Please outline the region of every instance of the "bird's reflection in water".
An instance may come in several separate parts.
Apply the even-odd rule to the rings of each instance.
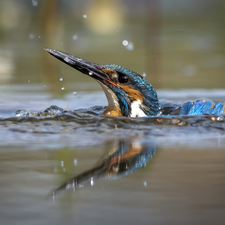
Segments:
[[[142,140],[138,139],[123,139],[119,140],[114,140],[107,144],[110,148],[107,154],[103,156],[103,157],[95,167],[80,174],[71,179],[67,182],[61,186],[50,193],[50,197],[54,199],[56,197],[61,193],[68,191],[74,191],[87,185],[93,185],[97,180],[102,178],[111,179],[116,179],[121,177],[126,176],[131,173],[144,166],[148,161],[154,155],[156,151],[156,145],[153,143],[148,141],[146,142]]]

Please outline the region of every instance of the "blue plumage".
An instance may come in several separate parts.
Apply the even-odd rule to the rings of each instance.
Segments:
[[[203,102],[202,100],[198,100],[194,102],[187,102],[182,105],[181,108],[179,115],[197,115],[208,114],[217,115],[222,113],[224,108],[224,105],[220,102],[219,102],[212,107],[212,103],[210,102]]]

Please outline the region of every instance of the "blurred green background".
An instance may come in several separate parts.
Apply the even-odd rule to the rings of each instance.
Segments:
[[[225,0],[219,0],[138,0],[22,0],[0,0],[0,85],[29,85],[36,84],[46,88],[42,90],[51,93],[53,97],[57,95],[63,95],[69,91],[84,90],[98,90],[102,89],[94,81],[55,59],[44,51],[43,46],[63,51],[100,64],[118,64],[141,74],[146,73],[146,77],[155,88],[162,89],[202,88],[211,89],[224,88],[225,78]],[[128,46],[123,45],[124,40],[128,41]],[[63,81],[58,80],[63,76]],[[62,87],[66,88],[63,92]]]

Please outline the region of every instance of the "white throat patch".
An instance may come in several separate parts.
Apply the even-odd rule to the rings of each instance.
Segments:
[[[135,101],[134,100],[131,104],[131,112],[130,117],[143,117],[148,116],[141,110],[140,105],[141,105],[141,101],[139,100]]]
[[[117,97],[116,96],[111,89],[110,89],[105,85],[100,82],[98,82],[101,86],[102,87],[105,94],[107,98],[108,102],[108,107],[106,108],[113,108],[111,109],[118,108],[120,107],[118,101]]]

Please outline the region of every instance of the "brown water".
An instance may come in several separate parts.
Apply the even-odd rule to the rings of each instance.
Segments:
[[[144,168],[126,177],[116,180],[101,180],[94,185],[86,187],[72,194],[65,195],[54,202],[45,199],[50,190],[56,188],[65,179],[92,167],[108,147],[103,144],[94,146],[58,148],[52,149],[38,148],[38,143],[33,143],[31,147],[1,147],[1,164],[0,168],[1,174],[1,189],[0,193],[1,199],[1,223],[20,224],[69,224],[73,223],[96,224],[106,224],[124,223],[135,224],[139,223],[146,224],[150,222],[162,224],[177,224],[181,222],[185,224],[224,224],[224,188],[225,184],[224,180],[225,168],[224,164],[225,148],[189,148],[174,146],[159,148],[156,154]],[[60,163],[64,158],[65,168],[64,172]],[[78,161],[74,167],[74,159]]]
[[[146,72],[146,77],[156,88],[161,102],[176,104],[201,98],[208,98],[214,101],[225,101],[224,76],[225,65],[224,0],[208,1],[135,1],[85,1],[32,1],[0,0],[0,199],[0,224],[151,224],[225,224],[225,129],[224,114],[219,117],[206,115],[202,116],[163,118],[138,118],[134,119],[102,117],[98,114],[107,103],[101,88],[94,81],[56,60],[44,51],[43,47],[55,48],[100,64],[114,63],[128,68],[141,74]],[[74,191],[65,191],[54,199],[47,196],[70,179],[99,166],[104,161],[104,166],[99,177],[92,175]],[[56,105],[66,110],[78,110],[65,115],[58,115],[54,117],[15,117],[15,112],[19,109],[42,112],[51,105]],[[121,167],[125,172],[114,175],[121,158],[127,161],[128,168]],[[155,150],[155,154],[141,158],[141,153]],[[130,43],[127,48],[121,43],[127,39]],[[82,17],[87,13],[87,18]],[[118,143],[123,143],[121,148]]]
[[[112,118],[99,116],[97,112],[102,108],[77,110],[73,113],[51,117],[1,117],[0,124],[1,131],[0,140],[0,173],[1,219],[1,223],[20,224],[38,224],[42,223],[55,224],[69,224],[73,223],[96,224],[107,224],[124,223],[135,224],[139,223],[146,224],[150,222],[161,224],[174,224],[179,223],[190,224],[223,224],[225,205],[224,181],[225,169],[225,129],[224,116],[220,116],[221,120],[213,119],[217,116],[188,116],[169,118]],[[93,174],[74,192],[66,191],[55,198],[47,197],[51,192],[72,178],[100,164],[103,156],[107,157],[114,152],[114,142],[118,142],[123,138],[124,145],[132,143],[132,148],[128,147],[128,151],[143,149],[149,150],[155,149],[156,153],[144,163],[140,169],[129,171],[121,177],[111,180],[103,179],[112,176],[104,172],[97,180]],[[79,93],[71,102],[69,95],[64,101],[55,100],[49,100],[47,95],[43,101],[29,100],[34,98],[32,94],[24,103],[14,104],[11,94],[6,95],[1,107],[9,110],[0,112],[13,116],[18,106],[25,104],[27,110],[35,110],[42,106],[54,103],[62,107],[71,106],[81,103],[87,106],[92,105],[91,97],[104,101],[104,95],[98,92],[84,93],[80,97]],[[181,98],[175,102],[184,100],[191,93],[187,91],[179,91]],[[173,96],[174,91],[161,91],[161,95]],[[211,92],[212,97],[216,98],[217,92]],[[113,160],[104,165],[109,167]],[[24,90],[15,96],[23,95]],[[93,176],[94,184],[90,182]],[[167,101],[173,102],[172,98]],[[126,161],[130,161],[129,156]]]

